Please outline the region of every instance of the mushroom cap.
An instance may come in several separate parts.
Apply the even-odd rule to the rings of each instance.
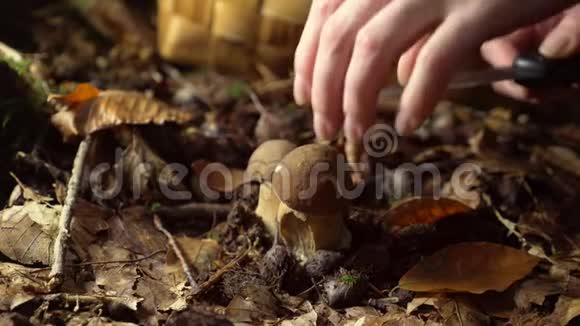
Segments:
[[[346,200],[340,197],[341,183],[338,177],[338,152],[334,147],[320,144],[311,144],[296,148],[285,156],[275,169],[272,178],[272,188],[281,201],[294,210],[305,213],[314,214],[327,214],[341,211],[346,205]]]
[[[270,140],[263,143],[254,151],[249,160],[248,166],[246,170],[247,176],[252,180],[257,180],[261,182],[266,181],[272,181],[272,175],[276,166],[284,157],[287,154],[297,147],[294,143],[286,140],[279,139],[277,140]]]

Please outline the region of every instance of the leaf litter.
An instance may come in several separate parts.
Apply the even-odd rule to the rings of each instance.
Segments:
[[[278,235],[277,212],[267,228],[255,214],[261,181],[243,179],[252,152],[264,141],[283,138],[299,145],[314,143],[310,112],[292,105],[290,83],[270,77],[255,83],[215,73],[172,67],[154,58],[147,42],[136,43],[121,35],[141,34],[137,39],[148,40],[150,35],[142,20],[116,25],[120,35],[112,35],[106,21],[115,12],[79,11],[85,22],[73,11],[44,11],[30,27],[39,56],[29,56],[38,76],[56,92],[50,98],[50,119],[28,146],[9,154],[20,158],[9,165],[0,213],[0,324],[169,325],[406,325],[575,324],[580,314],[580,225],[574,212],[578,210],[580,151],[578,116],[571,107],[529,109],[482,93],[444,101],[416,135],[399,139],[398,151],[376,161],[391,169],[408,162],[437,166],[441,180],[426,177],[418,187],[407,177],[370,176],[361,195],[345,211],[347,227],[352,234],[352,246],[344,250],[319,250],[305,262],[297,259]],[[95,139],[89,152],[72,220],[64,263],[64,281],[55,292],[47,287],[54,243],[59,230],[66,181],[75,155],[72,146],[88,134]],[[90,184],[98,178],[113,195],[94,194]],[[231,179],[203,173],[210,165],[229,172]],[[386,107],[380,110],[379,120],[391,124],[395,114]],[[111,21],[135,18],[119,0],[120,15]],[[113,41],[89,37],[95,30]],[[442,199],[436,191],[438,183],[443,185]],[[343,152],[340,139],[331,145]],[[94,175],[95,167],[105,167],[102,174]],[[463,175],[453,173],[468,166]],[[550,113],[557,108],[560,119]],[[167,191],[185,196],[167,196]],[[376,198],[378,188],[385,196]]]

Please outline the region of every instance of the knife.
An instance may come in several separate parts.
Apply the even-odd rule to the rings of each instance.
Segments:
[[[495,82],[506,80],[512,80],[524,86],[531,88],[541,88],[568,87],[580,83],[580,55],[563,59],[549,59],[536,52],[522,54],[515,58],[512,65],[507,67],[486,69],[485,70],[464,72],[457,74],[448,86],[448,90],[458,90],[482,86],[489,85]],[[399,86],[390,86],[385,88],[381,91],[380,96],[389,98],[400,96],[403,92],[404,88]]]

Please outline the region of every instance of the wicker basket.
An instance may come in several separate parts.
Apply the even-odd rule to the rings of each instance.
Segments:
[[[158,18],[159,31],[158,44],[160,54],[166,60],[182,64],[208,65],[224,71],[240,73],[253,73],[256,69],[256,64],[264,64],[273,71],[286,74],[291,66],[292,58],[310,7],[312,0],[158,0],[159,13]]]

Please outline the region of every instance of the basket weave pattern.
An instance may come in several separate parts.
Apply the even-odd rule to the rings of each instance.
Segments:
[[[287,72],[292,62],[292,58],[310,7],[312,0],[158,0],[159,13],[158,18],[158,45],[161,56],[166,60],[182,64],[208,65],[223,70],[241,73],[251,73],[255,68],[256,63],[264,64],[275,72]]]

